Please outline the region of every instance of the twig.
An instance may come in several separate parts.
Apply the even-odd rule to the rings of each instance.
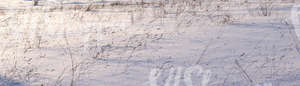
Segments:
[[[66,45],[66,49],[70,56],[71,64],[71,73],[72,71],[71,75],[72,75],[71,79],[70,86],[74,86],[75,77],[75,73],[77,68],[75,65],[75,64],[72,52],[70,48],[68,46],[70,45],[67,37],[66,30],[65,28],[64,30],[64,37],[67,47]]]
[[[60,85],[63,80],[64,79],[63,76],[65,73],[65,69],[67,68],[64,68],[61,74],[57,77],[56,81],[55,85],[56,84],[55,86],[60,86],[59,83]]]
[[[248,74],[243,68],[238,61],[239,60],[235,60],[235,63],[243,74],[244,74],[244,77],[248,80],[249,80],[250,83],[253,83],[253,81]]]
[[[196,63],[196,64],[200,64],[201,58],[204,56],[208,49],[211,43],[210,43],[206,45],[204,49],[201,53],[201,54]]]

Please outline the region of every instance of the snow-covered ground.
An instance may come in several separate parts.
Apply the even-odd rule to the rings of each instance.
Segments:
[[[300,86],[300,72],[299,41],[293,27],[290,17],[291,8],[294,3],[289,2],[279,3],[280,2],[268,3],[249,0],[249,2],[237,0],[220,1],[216,0],[201,0],[194,2],[191,0],[169,0],[170,2],[176,1],[176,3],[155,4],[143,6],[130,5],[126,6],[114,6],[108,5],[102,6],[101,3],[93,4],[94,8],[90,11],[86,11],[87,5],[82,6],[71,2],[85,2],[80,0],[75,1],[67,0],[63,6],[60,4],[46,4],[39,6],[32,6],[32,2],[28,0],[1,0],[0,5],[0,86],[156,86],[176,86],[176,79],[181,80],[177,86],[190,86],[188,78],[191,77],[192,86],[200,86],[206,80],[209,82],[205,86]],[[201,67],[204,72],[200,70],[192,72],[190,77],[188,70]],[[153,82],[153,76],[159,76],[156,83]],[[58,1],[50,0],[42,3],[55,3]],[[166,84],[170,80],[171,85]],[[271,9],[270,11],[261,8]],[[177,69],[176,73],[171,72]]]

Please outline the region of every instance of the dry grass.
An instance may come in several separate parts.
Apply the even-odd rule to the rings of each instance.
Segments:
[[[0,11],[0,15],[5,15],[5,11],[1,10]]]

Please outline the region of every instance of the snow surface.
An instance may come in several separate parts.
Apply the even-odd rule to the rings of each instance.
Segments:
[[[219,2],[203,3],[203,6],[196,8],[185,6],[185,4],[176,4],[173,8],[167,4],[164,8],[157,6],[149,6],[145,7],[137,6],[117,6],[113,7],[109,6],[90,11],[66,9],[59,10],[56,6],[48,6],[46,5],[33,7],[31,1],[13,0],[2,0],[0,3],[0,71],[0,86],[150,86],[149,78],[150,74],[153,69],[159,69],[162,73],[158,80],[158,86],[165,86],[166,81],[172,68],[181,68],[185,69],[199,64],[203,69],[211,71],[210,79],[207,86],[261,86],[266,83],[270,83],[274,86],[300,86],[299,42],[290,19],[290,9],[294,3],[275,3],[271,16],[261,16],[259,12],[255,8],[259,2],[245,3],[238,0],[230,2]],[[202,76],[192,76],[193,86],[200,86]],[[179,86],[186,86],[182,80]]]

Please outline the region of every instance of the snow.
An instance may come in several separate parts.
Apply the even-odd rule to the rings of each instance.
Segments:
[[[255,7],[260,3],[248,3],[231,0],[227,2],[204,0],[201,6],[192,7],[192,3],[188,6],[184,3],[172,5],[168,3],[164,8],[157,6],[136,6],[132,5],[128,6],[107,6],[90,11],[71,9],[71,8],[79,5],[73,3],[69,8],[69,4],[63,4],[64,8],[60,9],[58,4],[44,4],[40,6],[32,6],[32,1],[14,0],[2,0],[0,4],[0,83],[1,86],[151,86],[155,85],[160,86],[167,86],[168,80],[172,74],[180,81],[178,86],[190,86],[188,82],[187,73],[191,73],[191,82],[194,86],[198,86],[207,80],[209,86],[299,86],[300,61],[298,49],[299,49],[299,40],[293,26],[293,19],[290,19],[291,11],[293,3],[288,2],[275,4],[270,16],[263,16],[259,10]],[[156,73],[160,73],[156,83],[152,80]],[[58,3],[54,1],[43,1],[43,3]],[[191,71],[193,67],[201,68],[197,71]],[[69,1],[66,2],[82,2],[86,3],[86,1]],[[171,84],[179,83],[171,80]],[[199,73],[202,68],[203,72]],[[198,75],[193,72],[198,72]]]

